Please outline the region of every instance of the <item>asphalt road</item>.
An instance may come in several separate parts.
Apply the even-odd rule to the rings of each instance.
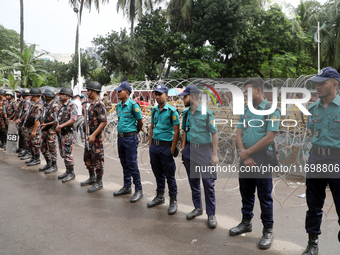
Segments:
[[[262,234],[262,225],[259,217],[260,211],[257,199],[254,211],[253,232],[242,236],[232,237],[228,236],[228,230],[239,223],[241,216],[240,212],[241,204],[237,179],[223,177],[216,181],[217,215],[218,227],[213,230],[207,227],[207,218],[205,214],[191,221],[186,220],[185,215],[193,209],[190,191],[183,167],[178,164],[177,180],[179,193],[178,198],[179,205],[177,215],[167,216],[168,196],[165,204],[154,208],[147,208],[145,204],[152,199],[155,193],[155,181],[152,173],[145,165],[141,171],[144,193],[144,199],[134,204],[129,203],[130,196],[115,197],[111,194],[122,186],[122,170],[119,162],[110,158],[105,158],[104,190],[91,194],[87,193],[87,187],[80,187],[80,182],[87,179],[87,172],[82,161],[83,148],[75,144],[74,149],[76,180],[63,184],[57,180],[57,175],[63,172],[65,168],[62,159],[58,159],[59,172],[48,175],[38,171],[39,166],[28,167],[15,156],[7,156],[4,151],[0,151],[0,254],[73,254],[233,254],[243,255],[262,254],[301,254],[307,243],[307,235],[304,229],[304,224],[306,208],[305,199],[298,196],[305,193],[305,186],[299,184],[304,180],[274,180],[275,185],[274,194],[275,198],[274,209],[274,245],[267,251],[258,250],[257,246]],[[340,246],[337,237],[338,230],[337,217],[330,193],[328,190],[324,211],[328,213],[323,218],[322,229],[323,233],[320,237],[320,254],[338,255]]]

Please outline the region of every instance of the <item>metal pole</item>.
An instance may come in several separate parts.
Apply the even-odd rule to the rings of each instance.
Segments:
[[[80,81],[81,77],[81,61],[80,44],[80,39],[79,41],[80,37],[80,14],[79,12],[77,13],[78,17],[78,50],[77,48],[78,52],[78,93],[80,96],[81,92],[81,79]]]
[[[320,30],[319,21],[318,23],[318,29],[317,27],[318,31],[318,73],[320,70]]]

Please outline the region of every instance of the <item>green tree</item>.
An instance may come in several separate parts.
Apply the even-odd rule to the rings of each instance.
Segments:
[[[118,13],[121,8],[123,11],[123,15],[127,15],[127,17],[131,24],[130,31],[130,35],[132,39],[133,36],[134,26],[134,22],[138,16],[139,20],[140,19],[142,18],[143,10],[144,7],[147,10],[152,10],[153,6],[153,1],[151,0],[118,0],[117,3],[117,11]]]
[[[12,63],[10,65],[0,68],[0,71],[20,71],[21,73],[20,77],[21,79],[18,85],[22,87],[32,87],[33,83],[32,77],[35,77],[41,80],[45,79],[40,75],[48,72],[43,68],[42,61],[38,58],[46,53],[41,54],[37,56],[34,56],[35,50],[36,45],[34,44],[29,47],[25,46],[22,53],[17,49],[11,46],[11,51],[7,50],[1,50],[5,52],[10,55],[13,59]]]
[[[4,26],[0,25],[0,66],[5,64],[9,64],[7,62],[11,60],[12,58],[11,56],[1,50],[8,50],[12,49],[9,47],[12,46],[16,48],[19,48],[20,37],[18,33],[16,31],[7,29]]]
[[[98,66],[98,64],[95,58],[90,56],[84,51],[82,51],[81,54],[81,74],[84,78],[86,81],[90,76],[91,72],[93,72]],[[78,55],[72,55],[72,59],[68,65],[68,73],[72,79],[76,78],[78,74]]]
[[[143,71],[149,80],[156,80],[162,72],[159,68],[163,69],[165,63],[164,59],[167,52],[170,44],[171,36],[169,32],[169,26],[166,19],[165,15],[160,8],[148,14],[144,14],[142,18],[138,24],[135,29],[135,38],[140,38],[148,42],[144,44],[146,53],[141,64],[139,68]]]
[[[101,56],[101,62],[102,66],[106,71],[110,75],[116,72],[120,72],[124,76],[129,77],[133,77],[140,80],[145,80],[144,74],[140,67],[146,55],[145,46],[145,40],[141,38],[136,38],[132,39],[127,33],[126,29],[122,29],[120,33],[113,31],[105,36],[100,36],[96,38],[92,41],[97,47],[97,54]]]

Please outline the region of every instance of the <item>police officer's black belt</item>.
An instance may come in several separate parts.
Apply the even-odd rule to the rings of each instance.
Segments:
[[[340,148],[331,148],[333,149],[327,148],[323,148],[315,147],[313,146],[311,150],[313,153],[323,156],[340,156]]]
[[[190,145],[190,147],[199,148],[207,148],[212,147],[212,143],[202,144],[196,144],[188,142],[186,143]]]
[[[172,145],[172,141],[162,141],[154,140],[153,138],[152,143],[158,146],[160,145],[165,146],[167,146]]]
[[[127,133],[118,133],[118,137],[130,137],[134,136],[134,132],[131,132]]]

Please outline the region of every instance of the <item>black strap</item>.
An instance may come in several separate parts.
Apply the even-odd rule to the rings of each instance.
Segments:
[[[70,100],[67,104],[67,105],[64,105],[64,107],[62,115],[61,121],[60,121],[62,125],[64,122],[65,117],[67,109],[67,108],[70,102]]]
[[[173,109],[169,109],[171,110],[171,114],[170,116],[171,120],[170,118],[171,125],[173,125],[173,113],[176,112],[172,110]],[[154,107],[152,110],[152,120],[154,120],[155,112],[156,111]],[[176,110],[178,112],[177,108]],[[155,123],[154,126],[156,126]]]

